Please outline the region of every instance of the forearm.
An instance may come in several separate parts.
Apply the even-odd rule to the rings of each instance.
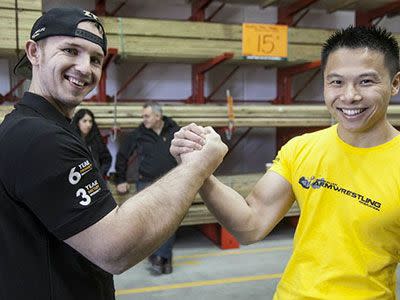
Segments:
[[[175,231],[186,214],[196,194],[206,178],[210,176],[221,162],[227,150],[226,146],[220,141],[220,137],[211,129],[206,137],[208,141],[200,151],[190,151],[182,156],[182,164],[177,167],[156,182],[127,201],[120,207],[115,209],[96,223],[66,240],[67,243],[97,265],[111,273],[118,274],[131,267],[153,252]]]
[[[240,242],[245,244],[253,242],[259,239],[259,227],[257,223],[258,219],[253,207],[238,193],[231,188],[223,184],[215,176],[211,176],[205,180],[204,184],[200,190],[200,195],[208,208],[222,225],[232,233]]]
[[[118,267],[116,273],[131,267],[153,252],[171,235],[175,232],[188,210],[197,192],[203,183],[208,174],[204,173],[199,173],[195,168],[184,166],[178,166],[152,185],[128,200],[119,208],[114,213],[112,223],[114,228],[117,232],[109,232],[108,236],[113,240],[108,244],[113,245],[114,253],[107,255],[112,258],[111,264]]]

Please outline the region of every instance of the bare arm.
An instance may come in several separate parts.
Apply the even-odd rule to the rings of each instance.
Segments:
[[[241,243],[247,244],[255,242],[264,238],[284,216],[294,202],[294,195],[290,183],[280,175],[269,170],[258,182],[248,197],[244,198],[234,190],[220,182],[213,176],[207,179],[200,191],[201,196],[209,209],[216,217],[230,232],[236,236]],[[176,134],[170,150],[172,155],[179,159],[179,155],[195,149],[201,149],[201,145],[197,142],[199,137],[204,131],[203,127],[194,125],[184,131],[181,131]]]
[[[131,267],[156,250],[178,227],[188,210],[198,190],[206,179],[216,168],[220,163],[227,150],[226,146],[221,142],[217,134],[207,136],[207,144],[202,150],[182,155],[182,164],[174,169],[151,186],[131,198],[120,207],[115,209],[97,223],[70,238],[65,241],[88,259],[110,273],[118,274]]]
[[[207,179],[200,191],[202,197],[209,210],[214,214],[221,224],[229,230],[241,243],[246,244],[253,243],[262,239],[268,234],[284,216],[290,208],[294,201],[294,197],[290,183],[277,173],[269,171],[259,180],[250,194],[245,199],[235,191],[229,187],[223,184],[213,176]]]

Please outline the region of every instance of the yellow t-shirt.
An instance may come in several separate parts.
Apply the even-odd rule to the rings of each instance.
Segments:
[[[399,261],[400,239],[400,135],[386,143],[372,148],[358,148],[347,144],[338,137],[336,125],[326,129],[294,138],[281,148],[273,164],[271,170],[279,174],[292,184],[292,188],[301,210],[301,214],[294,238],[293,254],[278,285],[274,300],[300,300],[323,299],[342,300],[353,299],[364,300],[395,299],[395,270]]]

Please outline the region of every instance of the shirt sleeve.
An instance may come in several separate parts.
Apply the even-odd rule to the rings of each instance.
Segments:
[[[97,222],[117,206],[101,175],[95,167],[89,152],[79,139],[70,133],[61,131],[55,132],[48,131],[35,138],[22,159],[19,168],[21,175],[17,183],[18,199],[24,203],[48,230],[61,240],[66,239],[78,233]]]
[[[293,138],[288,142],[279,150],[277,155],[273,161],[273,163],[270,169],[269,170],[273,171],[279,174],[285,178],[289,183],[293,184],[292,180],[293,160],[295,156],[295,146],[297,139],[298,138]]]

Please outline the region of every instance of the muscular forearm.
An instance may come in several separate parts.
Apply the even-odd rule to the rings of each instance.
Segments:
[[[261,238],[257,221],[256,214],[253,207],[239,194],[231,188],[225,185],[213,176],[212,176],[205,180],[204,184],[200,190],[200,194],[209,209],[223,226],[229,230],[242,243],[246,244],[254,242]]]
[[[110,227],[107,231],[107,235],[103,235],[103,246],[111,251],[104,253],[106,268],[112,270],[112,273],[119,273],[131,267],[156,250],[177,228],[186,214],[197,192],[203,183],[204,179],[212,172],[199,172],[198,166],[188,167],[187,165],[177,167],[146,189],[128,200],[119,208],[115,210],[108,216]]]
[[[156,182],[127,201],[120,207],[115,209],[95,224],[66,240],[68,244],[99,266],[111,273],[117,274],[131,267],[150,254],[177,229],[188,210],[198,190],[203,184],[204,180],[210,176],[222,161],[223,157],[227,151],[227,147],[221,142],[220,138],[211,128],[205,137],[206,141],[204,147],[199,151],[190,151],[182,156],[182,164],[177,167]]]

